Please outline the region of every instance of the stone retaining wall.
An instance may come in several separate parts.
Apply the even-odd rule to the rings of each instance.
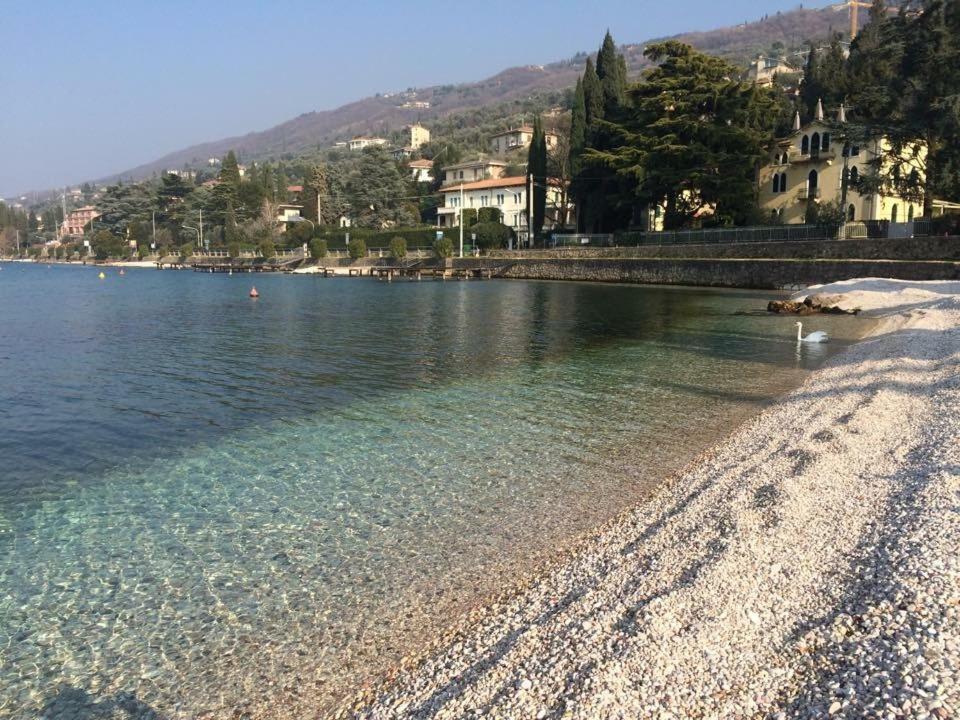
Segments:
[[[494,257],[507,259],[532,258],[542,259],[573,258],[579,259],[602,258],[733,258],[794,259],[949,260],[960,260],[960,237],[925,237],[906,239],[870,239],[831,241],[827,240],[728,244],[673,245],[607,248],[575,247],[521,252],[497,251]]]
[[[839,260],[725,259],[666,259],[662,258],[634,259],[576,259],[521,259],[505,265],[501,277],[517,279],[563,280],[755,288],[762,289],[802,287],[859,277],[882,277],[909,280],[960,280],[960,262],[940,261]],[[497,261],[489,259],[461,259],[452,263],[458,268],[489,266]]]

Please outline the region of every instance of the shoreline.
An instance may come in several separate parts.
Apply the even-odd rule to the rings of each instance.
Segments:
[[[894,703],[901,717],[950,717],[960,706],[957,665],[960,654],[960,562],[960,522],[949,502],[957,491],[957,367],[960,344],[960,283],[858,280],[810,289],[882,321],[865,339],[828,361],[800,386],[663,482],[644,500],[558,552],[556,560],[502,597],[468,614],[455,628],[400,664],[385,687],[366,689],[341,709],[338,717],[378,718],[531,717],[804,717],[812,715],[862,716]]]

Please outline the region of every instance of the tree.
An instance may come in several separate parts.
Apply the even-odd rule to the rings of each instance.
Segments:
[[[329,188],[324,167],[320,164],[316,164],[310,170],[304,182],[301,200],[304,207],[303,212],[304,216],[316,222],[318,226],[331,223],[336,219],[329,210]]]
[[[366,244],[363,239],[357,238],[350,239],[348,246],[348,253],[351,259],[356,260],[366,257],[367,253],[367,249]]]
[[[453,241],[444,236],[436,239],[433,244],[433,251],[438,258],[446,259],[452,257],[453,253]]]
[[[545,218],[547,175],[547,157],[546,140],[541,119],[537,116],[534,123],[532,140],[528,150],[528,172],[533,178],[533,187],[532,198],[528,198],[528,205],[527,212],[532,214],[532,228],[535,236],[540,236],[544,225]],[[533,243],[533,237],[529,241]]]
[[[396,236],[391,239],[389,246],[391,257],[392,257],[398,260],[403,260],[407,254],[407,246],[406,239],[400,236]]]
[[[240,232],[238,228],[236,214],[232,202],[227,204],[224,226],[224,240],[228,246],[239,244],[240,238]]]
[[[638,209],[666,203],[665,225],[669,229],[687,226],[704,210],[712,209],[715,220],[723,224],[740,224],[751,215],[756,203],[755,170],[773,139],[777,100],[773,90],[731,80],[738,73],[726,61],[700,53],[676,40],[650,45],[644,54],[659,66],[646,72],[644,81],[631,90],[626,105],[601,126],[609,138],[609,149],[588,148],[585,158],[590,166],[612,170],[622,182],[620,202]]]
[[[327,240],[320,238],[314,238],[310,243],[310,254],[315,259],[321,259],[326,257],[328,253]]]
[[[574,101],[571,113],[571,122],[569,136],[569,150],[571,170],[574,174],[579,171],[579,159],[585,147],[587,124],[585,99],[582,78],[578,78],[574,96]]]
[[[304,220],[290,223],[286,232],[289,244],[301,245],[309,242],[313,235],[313,229],[310,222]]]
[[[515,235],[513,229],[499,222],[481,222],[474,226],[471,230],[476,236],[476,243],[479,248],[486,250],[507,247],[510,241]]]
[[[223,183],[237,190],[241,183],[241,177],[239,169],[239,165],[234,151],[230,150],[222,161],[219,179]]]
[[[604,106],[603,89],[599,78],[595,70],[592,59],[588,58],[582,80],[582,89],[584,94],[586,127],[591,129],[597,121],[603,118]]]
[[[351,175],[348,184],[348,192],[357,225],[361,227],[380,229],[397,225],[414,225],[419,217],[418,208],[411,198],[412,193],[393,160],[382,147],[368,147],[362,151],[361,159]]]
[[[608,112],[614,109],[622,102],[626,88],[626,64],[617,53],[615,44],[609,31],[607,31],[597,56],[596,71],[601,87],[604,111]]]
[[[93,235],[92,244],[97,260],[105,260],[111,257],[118,258],[129,256],[129,248],[123,240],[106,229],[100,229]]]
[[[269,238],[262,238],[258,244],[258,248],[262,257],[267,258],[274,258],[276,255],[276,249],[273,240]]]

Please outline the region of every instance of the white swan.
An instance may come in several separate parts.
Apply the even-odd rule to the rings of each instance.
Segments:
[[[805,337],[802,336],[802,322],[796,322],[797,330],[797,342],[814,343],[825,343],[829,341],[829,337],[827,333],[823,331],[816,331],[811,333]]]

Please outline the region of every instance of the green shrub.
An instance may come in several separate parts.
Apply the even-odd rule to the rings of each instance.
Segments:
[[[433,244],[433,250],[437,257],[446,259],[452,257],[453,253],[453,244],[452,240],[446,237],[443,237],[435,240]]]
[[[179,247],[179,256],[181,259],[185,259],[191,256],[193,252],[193,247],[191,243],[185,243]]]
[[[474,208],[466,208],[461,211],[461,216],[464,228],[470,228],[478,222],[478,210]]]
[[[407,255],[407,243],[405,238],[401,236],[396,236],[391,239],[389,247],[391,256],[398,260],[403,260]]]
[[[276,248],[273,241],[269,239],[264,239],[259,242],[258,248],[263,258],[274,258],[276,255]]]
[[[503,216],[502,212],[499,208],[493,207],[484,207],[479,209],[477,217],[478,217],[478,223],[501,223]]]
[[[326,257],[328,253],[328,249],[327,240],[320,238],[313,238],[310,243],[310,254],[315,259],[321,259]]]
[[[360,259],[365,257],[367,253],[367,246],[363,239],[359,238],[352,238],[349,243],[348,248],[350,258],[354,260]]]
[[[499,222],[482,222],[475,225],[470,229],[471,233],[476,235],[476,245],[480,248],[484,250],[507,247],[510,240],[514,237],[514,233],[513,229]]]
[[[241,248],[239,242],[232,242],[227,246],[228,253],[231,258],[240,258]]]

